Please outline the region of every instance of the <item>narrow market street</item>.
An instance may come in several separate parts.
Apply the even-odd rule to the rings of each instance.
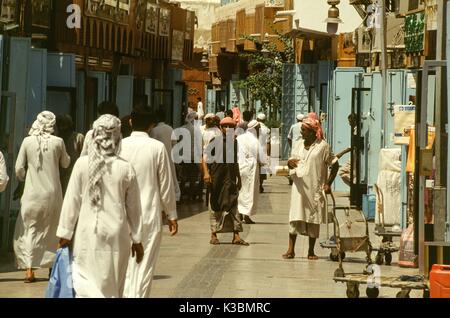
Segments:
[[[265,191],[262,195],[254,225],[245,225],[242,237],[250,243],[249,247],[231,245],[231,234],[218,235],[222,245],[213,246],[209,244],[209,215],[206,207],[200,204],[184,204],[179,206],[180,222],[180,232],[174,237],[170,237],[166,226],[150,297],[157,298],[175,297],[180,298],[330,298],[339,298],[346,297],[346,285],[333,282],[333,274],[338,264],[329,259],[329,249],[322,249],[317,243],[316,252],[320,259],[316,261],[309,261],[306,257],[308,242],[306,237],[298,237],[295,259],[287,260],[282,259],[281,255],[286,251],[288,235],[288,213],[291,187],[285,177],[272,177],[265,183]],[[0,297],[43,297],[47,284],[47,270],[37,270],[38,282],[24,285],[23,280],[25,273],[14,268],[12,257],[7,264],[2,260],[0,268]],[[361,272],[365,266],[365,253],[348,253],[344,263],[344,270],[349,273]],[[417,275],[419,270],[399,268],[397,264],[398,254],[394,252],[392,266],[381,266],[381,276]],[[395,297],[399,289],[381,287],[379,297]],[[379,238],[373,235],[374,224],[370,223],[371,240],[374,247],[379,246]],[[348,204],[348,197],[339,196],[337,201],[338,205]],[[326,238],[326,227],[322,225],[320,242]],[[410,297],[422,297],[422,292],[412,291]],[[365,297],[365,286],[360,286],[361,297]],[[376,252],[371,257],[375,258]]]

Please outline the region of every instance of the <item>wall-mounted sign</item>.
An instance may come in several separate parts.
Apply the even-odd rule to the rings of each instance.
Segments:
[[[17,21],[18,15],[18,1],[14,0],[3,0],[1,1],[0,14],[0,22],[5,23],[9,23]]]
[[[177,30],[173,30],[172,39],[172,60],[175,61],[181,61],[183,60],[184,42],[184,32],[182,31]]]
[[[85,0],[85,15],[93,17],[100,18],[114,22],[124,24],[128,23],[127,22],[130,11],[130,0]]]
[[[159,9],[157,6],[149,3],[147,3],[147,10],[145,28],[146,32],[153,34],[157,34],[158,23]]]
[[[170,9],[162,8],[160,8],[159,21],[159,35],[162,36],[169,36],[170,32],[170,23],[171,13]]]
[[[394,143],[400,145],[409,145],[409,133],[407,133],[407,129],[408,129],[415,124],[415,105],[394,105]]]
[[[51,0],[35,0],[31,2],[32,6],[32,25],[38,27],[49,28],[50,14],[52,7]]]
[[[418,13],[406,16],[405,21],[405,49],[407,53],[419,52],[423,50],[425,45],[425,13],[423,12]]]
[[[265,2],[265,6],[268,7],[285,7],[285,0],[266,0]]]

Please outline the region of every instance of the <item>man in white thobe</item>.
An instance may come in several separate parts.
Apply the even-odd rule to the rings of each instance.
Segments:
[[[64,141],[60,138],[52,135],[56,121],[55,115],[47,110],[38,115],[29,132],[29,136],[24,139],[19,152],[15,167],[16,176],[19,181],[25,182],[23,195],[21,199],[21,209],[16,224],[14,236],[14,249],[18,267],[27,270],[25,282],[35,282],[33,268],[51,268],[54,260],[57,244],[56,231],[63,198],[60,180],[60,167],[67,168],[70,163],[70,158],[66,151]]]
[[[204,109],[202,101],[202,98],[200,97],[198,97],[197,109],[198,119],[201,120],[203,119],[204,115]]]
[[[79,158],[74,167],[64,200],[57,232],[61,247],[67,246],[73,239],[72,252],[72,269],[73,285],[76,297],[85,298],[119,298],[123,297],[126,275],[130,254],[136,257],[136,262],[141,262],[143,257],[142,236],[142,215],[139,188],[135,171],[130,163],[117,156],[121,139],[121,122],[117,117],[110,115],[102,115],[93,125],[93,141],[89,148],[89,154]]]
[[[243,221],[247,224],[252,224],[256,223],[249,217],[256,214],[258,200],[259,198],[259,179],[260,175],[259,156],[259,144],[258,135],[260,127],[259,123],[255,120],[253,120],[248,123],[247,131],[237,137],[238,145],[238,156],[240,173],[242,185],[239,195],[238,202],[238,212],[244,216]]]
[[[144,259],[139,265],[131,258],[128,266],[124,297],[131,298],[149,298],[153,276],[162,238],[162,211],[167,214],[172,237],[177,233],[177,220],[176,201],[168,154],[163,144],[155,139],[150,138],[147,132],[151,128],[152,122],[150,114],[133,112],[131,116],[130,123],[133,131],[130,136],[122,141],[120,156],[132,164],[136,172],[141,198],[143,223],[142,234],[142,241],[144,249]]]
[[[1,151],[0,154],[0,192],[6,191],[5,190],[9,180],[9,176],[8,178],[6,163],[3,155]]]
[[[178,181],[176,173],[175,165],[173,161],[172,154],[172,148],[177,142],[174,136],[173,132],[173,128],[165,123],[165,111],[161,109],[156,113],[158,124],[150,130],[150,137],[159,141],[163,143],[169,156],[170,163],[170,167],[172,171],[172,178],[174,185],[176,200],[179,201],[181,197],[181,192]]]
[[[266,119],[266,115],[262,113],[257,115],[257,120],[261,126],[260,131],[259,138],[261,150],[261,161],[260,186],[260,193],[264,192],[263,182],[267,179],[267,175],[269,171],[268,167],[270,166],[271,141],[271,130],[265,125]]]
[[[314,249],[316,241],[320,233],[320,224],[325,223],[326,217],[326,210],[324,193],[331,193],[331,186],[337,174],[339,167],[337,159],[332,152],[330,146],[321,138],[320,129],[320,123],[316,119],[308,118],[303,120],[302,129],[302,133],[304,141],[296,144],[292,151],[291,157],[288,162],[293,181],[293,186],[291,192],[291,196],[289,220],[290,224],[289,237],[289,244],[287,252],[281,256],[286,259],[291,259],[295,257],[295,246],[297,235],[309,236],[309,247],[307,256],[309,260],[317,260],[318,258],[315,254]],[[327,172],[331,166],[331,173]]]
[[[296,118],[297,119],[297,123],[293,124],[290,128],[288,135],[288,141],[289,145],[291,148],[291,150],[295,147],[297,143],[302,141],[302,137],[301,130],[302,122],[303,120],[306,116],[302,114],[298,114]]]

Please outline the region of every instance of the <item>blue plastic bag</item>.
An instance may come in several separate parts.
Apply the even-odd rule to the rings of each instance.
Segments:
[[[51,275],[47,289],[46,294],[46,298],[74,298],[75,294],[73,289],[72,272],[69,251],[68,247],[64,247],[57,250],[56,258],[53,266]]]

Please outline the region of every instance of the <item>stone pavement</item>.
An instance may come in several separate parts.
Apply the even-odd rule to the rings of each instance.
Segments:
[[[295,259],[285,260],[280,256],[287,250],[288,234],[288,213],[291,189],[285,177],[273,177],[266,181],[265,192],[261,197],[257,215],[253,218],[258,224],[244,226],[243,238],[251,244],[249,247],[231,245],[232,234],[219,234],[220,245],[210,245],[209,219],[207,208],[200,204],[184,204],[180,206],[179,234],[171,238],[166,227],[153,283],[151,297],[158,298],[176,297],[187,298],[205,297],[236,298],[297,298],[310,297],[315,298],[346,297],[346,284],[336,283],[332,280],[337,264],[328,259],[330,250],[321,248],[317,243],[316,254],[321,258],[317,261],[309,261],[306,257],[308,241],[306,237],[298,237]],[[0,262],[0,297],[41,297],[45,294],[47,270],[38,270],[37,277],[43,279],[33,284],[23,284],[24,272],[15,271],[11,261],[7,262],[4,260]],[[361,272],[365,266],[365,253],[348,253],[344,263],[344,268],[347,273]],[[404,269],[397,266],[398,253],[394,253],[392,266],[381,266],[381,276],[397,276],[402,274],[413,275],[419,272],[415,269]],[[380,297],[394,297],[399,290],[390,288],[380,288]],[[370,227],[372,245],[378,247],[379,238],[373,235],[373,223]],[[321,242],[326,236],[326,229],[324,224],[321,229]],[[337,199],[338,204],[348,203],[348,198],[342,197]],[[423,293],[413,291],[410,297],[421,297]],[[365,297],[365,286],[360,286],[361,297]]]

